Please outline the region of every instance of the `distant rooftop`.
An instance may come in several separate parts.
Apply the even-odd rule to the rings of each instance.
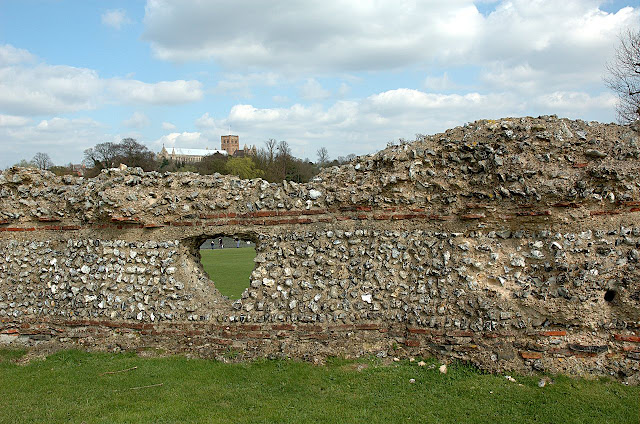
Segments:
[[[212,155],[218,153],[224,155],[229,154],[225,150],[211,149],[200,149],[178,148],[173,147],[167,150],[169,153],[177,155],[196,156],[201,156]]]

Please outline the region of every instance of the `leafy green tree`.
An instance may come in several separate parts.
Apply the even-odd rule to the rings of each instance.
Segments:
[[[25,159],[21,159],[21,160],[13,166],[17,167],[30,168],[34,168],[36,167],[34,163],[32,161],[28,161]]]
[[[204,175],[208,175],[216,173],[223,174],[227,174],[226,164],[228,160],[227,156],[217,153],[216,154],[208,155],[203,158],[200,162],[196,164],[197,169],[200,174]]]
[[[226,162],[225,167],[227,173],[232,175],[236,175],[244,179],[250,179],[262,177],[265,172],[258,168],[250,157],[239,157],[237,158],[231,158]]]
[[[70,164],[66,166],[53,166],[48,169],[50,171],[59,176],[68,175],[77,175],[73,170],[71,164]]]

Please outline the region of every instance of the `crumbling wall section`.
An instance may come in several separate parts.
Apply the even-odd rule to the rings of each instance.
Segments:
[[[427,353],[469,360],[488,370],[543,370],[579,374],[609,374],[637,380],[640,356],[640,226],[639,133],[630,127],[558,119],[552,116],[475,122],[411,144],[393,146],[345,166],[329,168],[308,184],[274,183],[215,175],[142,173],[139,169],[109,170],[89,180],[15,168],[0,174],[0,343],[77,343],[91,348],[132,349],[157,345],[171,351],[214,357],[233,348],[246,356],[411,355]],[[244,235],[256,240],[256,267],[242,299],[233,302],[219,294],[198,263],[197,247],[205,236]]]

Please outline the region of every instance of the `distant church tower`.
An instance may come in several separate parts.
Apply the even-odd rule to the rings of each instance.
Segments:
[[[229,156],[233,156],[236,151],[239,150],[239,135],[221,135],[221,149],[227,151]]]

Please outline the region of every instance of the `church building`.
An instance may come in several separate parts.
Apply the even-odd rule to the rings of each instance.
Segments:
[[[163,147],[159,154],[160,158],[176,162],[193,163],[200,162],[206,156],[216,154],[220,154],[227,156],[228,152],[224,150],[210,149],[204,149],[178,148],[172,147],[169,152],[163,145]]]
[[[206,155],[220,154],[233,157],[255,156],[257,152],[255,145],[249,148],[245,143],[243,150],[239,148],[239,135],[223,135],[221,138],[221,149],[203,149],[177,148],[173,147],[168,150],[163,146],[159,154],[160,158],[178,162],[191,163],[200,162]]]
[[[226,151],[232,157],[236,151],[239,150],[239,135],[221,135],[221,149]]]

